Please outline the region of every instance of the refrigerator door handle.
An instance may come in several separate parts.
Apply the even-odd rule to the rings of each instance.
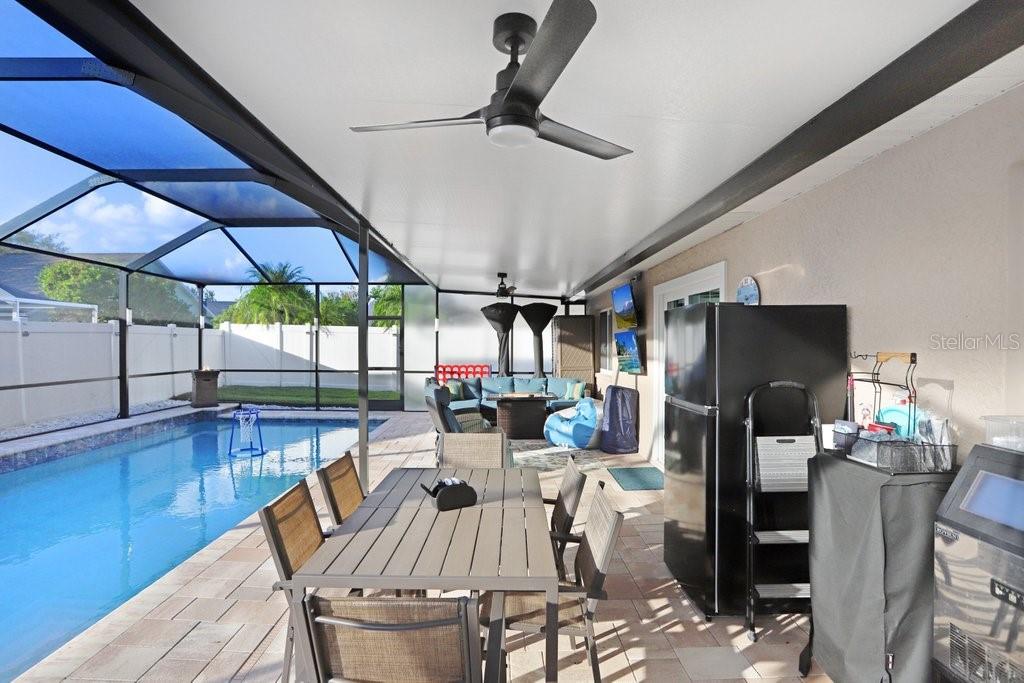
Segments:
[[[708,416],[713,415],[717,415],[718,411],[718,406],[710,405],[702,405],[683,400],[675,397],[667,395],[665,398],[665,403],[689,412]]]

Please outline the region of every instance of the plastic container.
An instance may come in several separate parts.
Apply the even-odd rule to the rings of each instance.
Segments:
[[[991,415],[982,417],[986,425],[986,443],[1000,447],[1024,452],[1024,415]]]
[[[852,447],[848,457],[892,474],[911,473],[943,472],[950,471],[956,459],[957,445],[926,444],[897,438],[887,439],[876,439],[864,436],[868,432],[863,432]]]

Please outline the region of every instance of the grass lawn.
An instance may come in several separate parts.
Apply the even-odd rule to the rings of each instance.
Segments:
[[[311,387],[292,387],[228,385],[218,388],[217,397],[219,402],[232,402],[295,406],[306,406],[313,405],[315,401],[315,389]],[[328,406],[355,407],[357,403],[357,393],[355,389],[333,388],[321,387],[321,405]],[[369,395],[370,400],[399,400],[401,395],[396,390],[370,390]],[[187,399],[190,395],[181,397]]]

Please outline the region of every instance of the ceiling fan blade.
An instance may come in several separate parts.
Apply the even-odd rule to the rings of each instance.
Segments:
[[[632,153],[632,150],[565,125],[545,117],[540,119],[538,138],[606,160]]]
[[[505,101],[516,100],[526,100],[538,107],[576,52],[596,22],[596,11],[590,0],[553,0],[551,5],[518,70],[505,96]]]
[[[349,127],[353,132],[372,132],[394,130],[398,130],[465,125],[483,123],[482,110],[477,110],[462,117],[422,120],[401,123],[377,125]]]

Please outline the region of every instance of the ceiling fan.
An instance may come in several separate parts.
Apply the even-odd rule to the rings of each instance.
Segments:
[[[493,44],[500,52],[511,55],[510,63],[496,75],[496,89],[488,105],[460,117],[423,120],[392,124],[351,127],[355,133],[476,124],[485,124],[488,137],[496,146],[517,147],[531,143],[538,138],[606,160],[629,154],[631,150],[552,120],[540,113],[539,106],[580,46],[596,22],[596,11],[590,0],[554,0],[539,29],[532,18],[522,13],[508,13],[498,16],[494,22]],[[519,58],[526,54],[521,65]]]
[[[506,285],[505,280],[509,274],[502,272],[497,273],[499,281],[495,294],[496,298],[507,298],[515,294],[516,288],[515,286],[510,286]]]

